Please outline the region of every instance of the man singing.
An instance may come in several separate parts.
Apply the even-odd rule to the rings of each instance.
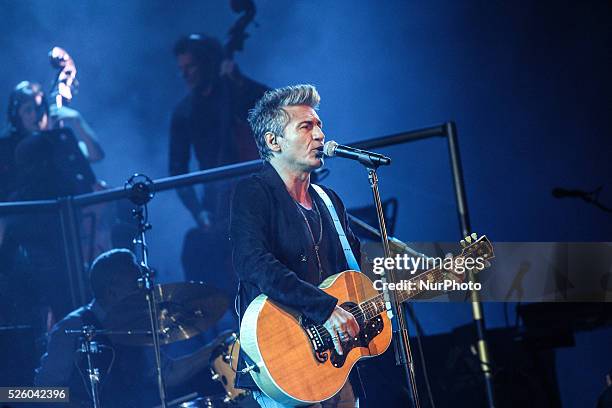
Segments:
[[[337,352],[342,353],[339,339],[357,336],[359,326],[354,316],[337,305],[337,299],[320,290],[317,285],[329,276],[350,268],[348,258],[360,259],[359,242],[349,228],[345,209],[341,200],[332,190],[322,187],[323,192],[331,199],[354,254],[346,256],[329,211],[320,193],[310,182],[311,173],[323,165],[322,149],[324,142],[322,123],[317,113],[320,97],[313,85],[297,85],[268,91],[249,113],[249,120],[260,155],[265,163],[261,172],[240,182],[236,188],[233,200],[230,226],[234,266],[240,281],[239,295],[241,316],[253,299],[263,293],[273,300],[296,310],[316,323],[324,325],[334,339]],[[313,406],[320,407],[355,407],[356,400],[351,383],[347,383],[333,398]],[[238,376],[237,386],[254,389],[254,396],[261,407],[284,407],[260,392],[248,374]],[[239,367],[244,368],[244,360]]]

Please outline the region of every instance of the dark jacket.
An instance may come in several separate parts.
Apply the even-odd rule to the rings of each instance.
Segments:
[[[17,168],[15,160],[15,150],[20,141],[24,138],[24,137],[16,132],[7,131],[0,139],[0,201],[10,201],[12,192],[13,193],[19,188]]]
[[[239,296],[240,315],[242,316],[251,301],[261,293],[282,304],[300,311],[303,315],[319,324],[325,322],[334,309],[338,300],[316,287],[328,276],[349,269],[329,212],[317,193],[310,186],[310,195],[317,203],[323,222],[323,240],[328,240],[329,251],[322,256],[323,274],[319,276],[318,265],[311,236],[302,216],[280,177],[272,166],[266,163],[260,173],[244,179],[237,185],[232,202],[230,229],[230,237],[232,242],[234,267],[240,281]],[[330,189],[323,187],[333,202],[356,259],[360,259],[359,242],[348,226],[345,208],[339,197]],[[249,374],[243,375],[238,374],[237,385],[247,388],[256,388]],[[239,368],[245,367],[241,357]]]
[[[237,79],[221,78],[208,96],[200,96],[195,91],[187,95],[176,107],[172,115],[170,131],[169,162],[169,172],[172,176],[190,172],[189,166],[192,150],[197,161],[199,170],[203,170],[258,158],[258,151],[247,122],[248,110],[252,108],[268,88],[244,76]],[[201,203],[193,187],[186,187],[181,190],[179,196],[186,207],[195,217],[203,208],[227,220],[227,202],[229,201],[231,189],[226,187],[233,184],[226,180],[221,183],[207,183],[207,191]]]

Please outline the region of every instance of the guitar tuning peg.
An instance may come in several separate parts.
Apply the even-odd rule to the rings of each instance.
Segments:
[[[467,245],[466,241],[465,240],[461,240],[460,243],[462,247],[466,247]]]
[[[467,243],[471,243],[472,240],[470,236],[466,236],[465,239],[465,240]]]
[[[477,233],[473,233],[470,235],[473,240],[477,240],[478,238],[478,237]]]

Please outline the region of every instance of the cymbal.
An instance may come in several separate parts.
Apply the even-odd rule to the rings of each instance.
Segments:
[[[154,286],[154,298],[157,306],[160,344],[167,344],[191,338],[213,326],[223,316],[229,305],[229,297],[220,290],[201,282],[181,282]],[[137,291],[122,300],[110,310],[103,324],[106,329],[113,330],[128,330],[134,332],[151,330],[149,310],[144,291]],[[138,334],[124,335],[114,334],[109,336],[115,343],[130,345],[153,345],[153,340],[150,334]]]

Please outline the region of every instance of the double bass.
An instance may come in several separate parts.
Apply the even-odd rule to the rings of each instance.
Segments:
[[[235,22],[228,31],[228,38],[224,46],[225,58],[228,60],[232,60],[235,52],[243,50],[245,40],[250,36],[246,32],[246,28],[254,19],[256,13],[256,9],[253,0],[230,0],[230,6],[233,12],[238,14],[242,14]]]
[[[57,72],[49,94],[52,100],[50,105],[52,130],[71,128],[71,132],[60,132],[66,154],[70,157],[71,167],[68,171],[76,174],[77,178],[79,174],[87,174],[86,180],[88,185],[83,188],[89,191],[100,191],[106,189],[106,182],[97,179],[89,163],[100,160],[104,155],[89,126],[80,116],[77,111],[67,108],[78,88],[77,71],[76,65],[72,57],[62,47],[54,46],[49,53],[50,64]],[[79,217],[82,256],[85,263],[89,264],[96,256],[112,247],[111,232],[116,213],[114,205],[107,203],[102,203],[83,208]],[[66,117],[74,126],[69,126]]]

